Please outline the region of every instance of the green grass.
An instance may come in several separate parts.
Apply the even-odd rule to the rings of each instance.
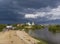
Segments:
[[[6,26],[6,24],[0,24],[0,31],[4,31],[3,30]]]
[[[54,32],[52,33],[60,32],[60,25],[52,25],[50,26],[49,27],[49,31]]]
[[[40,41],[41,42],[36,43],[39,44],[49,44],[47,42],[41,39],[34,37],[32,38],[34,38]]]

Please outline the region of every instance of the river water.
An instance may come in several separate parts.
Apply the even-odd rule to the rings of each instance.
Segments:
[[[53,33],[48,30],[48,28],[47,28],[40,30],[36,30],[31,33],[31,37],[32,36],[45,40],[48,41],[49,44],[60,44],[60,33]]]

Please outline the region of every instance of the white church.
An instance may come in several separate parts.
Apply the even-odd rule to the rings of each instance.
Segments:
[[[35,24],[33,21],[32,23],[28,22],[29,23],[25,23],[30,26],[32,25],[36,25]]]

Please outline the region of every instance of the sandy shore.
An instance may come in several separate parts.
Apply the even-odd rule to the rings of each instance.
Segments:
[[[9,30],[11,31],[1,32],[0,33],[0,44],[36,44],[38,41],[39,43],[39,41],[33,38],[26,33],[27,32],[21,31],[17,31]]]

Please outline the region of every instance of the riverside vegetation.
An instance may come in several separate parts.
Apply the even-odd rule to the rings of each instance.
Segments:
[[[38,25],[34,25],[30,26],[25,24],[23,25],[17,26],[17,24],[12,24],[13,27],[16,27],[15,30],[19,30],[26,29],[23,31],[27,31],[25,32],[29,31],[29,29],[33,30],[40,29],[44,28],[44,26]],[[2,30],[8,25],[6,24],[0,24],[0,31],[4,31]],[[48,43],[44,41],[39,39],[40,42],[36,44],[46,44]],[[36,39],[36,38],[35,37],[35,39]],[[38,39],[37,38],[37,40],[38,40]]]
[[[18,24],[12,24],[13,27],[16,27],[15,30],[20,30],[24,29],[27,33],[29,30],[33,30],[45,28],[45,26],[38,25],[34,25],[28,26],[30,25],[25,24],[18,26],[16,25]],[[60,32],[60,25],[49,25],[48,27],[49,31],[54,32],[52,33]],[[2,31],[7,25],[8,24],[0,24],[0,31]]]
[[[60,25],[50,25],[49,27],[49,31],[50,31],[54,33],[60,32]]]
[[[26,30],[30,29],[33,30],[40,29],[44,28],[44,26],[38,25],[32,25],[30,26],[25,24],[23,25],[17,26],[17,24],[12,24],[13,27],[16,27],[15,30],[20,30],[25,29]],[[0,24],[0,31],[3,31],[4,28],[6,28],[7,24]]]

